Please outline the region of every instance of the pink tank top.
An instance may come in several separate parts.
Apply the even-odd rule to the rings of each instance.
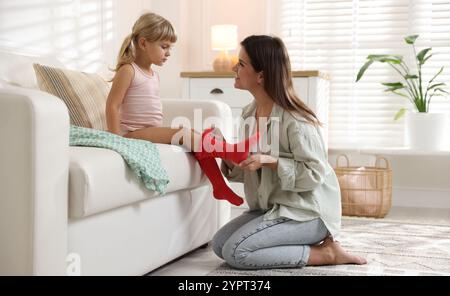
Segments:
[[[123,135],[129,132],[148,127],[158,127],[162,126],[162,120],[163,116],[162,111],[162,105],[159,94],[159,79],[158,74],[154,71],[152,76],[146,73],[138,66],[134,63],[131,64],[134,70],[134,75],[131,84],[126,93],[122,104],[120,108],[120,124]]]

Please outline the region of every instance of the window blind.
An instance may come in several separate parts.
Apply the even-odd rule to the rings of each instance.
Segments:
[[[428,81],[444,65],[444,72],[438,77],[437,82],[446,82],[450,87],[450,0],[282,0],[281,21],[282,36],[288,48],[293,70],[325,70],[331,73],[331,87],[330,112],[328,126],[330,147],[387,147],[402,146],[404,142],[404,119],[394,121],[395,114],[401,107],[412,108],[411,103],[402,97],[384,92],[381,82],[396,82],[402,80],[388,64],[374,63],[359,82],[355,83],[357,73],[369,54],[399,54],[404,56],[411,68],[415,69],[413,48],[404,42],[404,36],[419,34],[416,44],[417,52],[426,47],[432,47],[433,56],[423,67],[424,82]],[[434,97],[430,106],[431,111],[445,111],[449,116],[447,130],[450,135],[450,98]]]

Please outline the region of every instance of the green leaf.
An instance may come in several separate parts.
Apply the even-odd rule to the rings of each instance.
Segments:
[[[407,44],[414,44],[414,43],[419,36],[420,35],[411,35],[404,38],[404,39]]]
[[[408,74],[403,77],[406,79],[416,79],[420,78],[416,75],[414,75]]]
[[[380,83],[383,85],[389,87],[404,87],[403,83],[399,82],[394,82],[396,83]]]
[[[424,49],[417,54],[417,60],[419,61],[420,65],[423,65],[424,63],[424,58],[427,53],[427,52],[431,50],[431,48],[427,48],[425,49]]]
[[[394,118],[394,120],[397,120],[404,116],[405,112],[406,114],[407,109],[405,108],[401,108],[396,114]]]
[[[398,55],[369,55],[367,58],[370,60],[383,63],[385,62],[395,64],[399,64],[402,62],[403,58],[402,56]]]
[[[430,84],[433,80],[434,81],[435,78],[443,72],[444,66],[441,67],[441,68],[437,73],[429,82]]]
[[[434,90],[436,91],[434,92],[438,91],[448,94],[450,94],[450,93],[446,91],[441,88],[438,88]]]
[[[360,80],[364,73],[373,62],[372,60],[368,60],[361,68],[358,73],[357,76],[356,82],[358,82]]]
[[[433,56],[431,53],[430,55],[424,58],[422,65],[426,63],[427,60]]]
[[[445,86],[447,84],[443,83],[438,83],[434,84],[428,87],[427,90],[430,90],[437,87],[441,86]]]
[[[388,87],[389,88],[384,91],[387,92],[392,91],[392,92],[396,90],[405,88],[405,87],[402,82],[397,82],[395,83],[380,83],[383,85]]]

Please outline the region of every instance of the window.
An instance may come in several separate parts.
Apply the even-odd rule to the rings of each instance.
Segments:
[[[412,67],[414,52],[404,41],[405,36],[416,34],[420,35],[416,43],[417,51],[426,47],[432,47],[433,56],[423,67],[425,83],[444,65],[444,72],[439,76],[438,81],[447,83],[447,92],[450,88],[450,0],[282,0],[281,22],[282,36],[289,50],[293,69],[298,70],[328,70],[332,76],[329,124],[329,147],[390,147],[403,145],[404,129],[404,119],[393,121],[394,115],[402,107],[412,108],[411,104],[404,98],[384,92],[384,88],[379,82],[394,82],[402,79],[386,64],[374,63],[359,82],[355,83],[357,73],[369,54],[402,54]],[[450,98],[434,97],[430,106],[432,111],[444,111],[450,115]],[[450,117],[447,128],[450,135]]]
[[[92,72],[102,72],[109,74],[106,67],[111,65],[106,65],[108,61],[115,61],[116,56],[115,35],[118,25],[116,19],[118,0],[43,0],[39,1],[31,0],[19,0],[17,1],[0,1],[0,48],[7,51],[42,56],[50,56],[55,58],[67,67],[73,69]]]

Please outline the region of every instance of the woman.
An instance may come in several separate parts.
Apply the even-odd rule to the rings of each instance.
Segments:
[[[238,64],[233,68],[236,75],[235,88],[248,90],[254,97],[254,101],[243,109],[242,116],[247,123],[249,119],[256,119],[253,126],[247,126],[246,135],[257,131],[272,143],[270,153],[256,152],[239,164],[224,160],[221,169],[225,176],[231,181],[243,182],[247,201],[250,210],[230,222],[220,229],[213,239],[213,251],[230,265],[239,269],[261,269],[266,268],[301,267],[307,265],[366,264],[366,259],[346,253],[335,239],[340,231],[341,215],[340,190],[338,182],[333,170],[327,161],[327,154],[320,132],[320,123],[315,114],[298,98],[293,88],[289,58],[285,47],[281,39],[268,36],[251,36],[242,41]]]

